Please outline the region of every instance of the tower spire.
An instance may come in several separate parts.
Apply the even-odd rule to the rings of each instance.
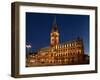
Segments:
[[[56,32],[54,31],[58,32],[58,29],[56,21],[56,16],[54,16],[54,19],[52,27],[52,31],[50,32]]]
[[[50,35],[50,46],[52,47],[58,44],[59,44],[59,35],[58,28],[56,22],[56,17],[55,15],[54,19],[51,32]]]
[[[54,16],[54,20],[53,25],[57,24],[56,23],[56,16]]]

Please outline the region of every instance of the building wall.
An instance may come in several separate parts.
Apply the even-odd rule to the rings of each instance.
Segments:
[[[28,57],[28,61],[27,66],[37,66],[46,65],[44,66],[49,65],[63,65],[67,64],[71,65],[78,64],[82,64],[86,63],[84,60],[84,47],[82,39],[76,39],[76,40],[64,42],[64,43],[56,45],[52,47],[51,46],[46,48],[43,48],[39,50],[38,51],[36,55],[32,55]]]

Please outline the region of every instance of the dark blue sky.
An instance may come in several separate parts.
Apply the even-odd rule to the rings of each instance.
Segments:
[[[60,43],[63,42],[70,40],[76,39],[77,37],[81,37],[83,39],[84,43],[85,52],[86,54],[89,53],[89,15],[79,15],[63,14],[51,14],[37,13],[33,13],[27,12],[26,15],[26,44],[30,44],[32,45],[32,49],[30,50],[34,51],[38,49],[39,48],[41,48],[46,47],[50,45],[50,34],[52,26],[55,16],[56,16],[56,22],[58,26],[58,28],[60,35]]]

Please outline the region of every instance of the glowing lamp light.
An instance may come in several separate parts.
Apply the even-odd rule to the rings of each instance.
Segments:
[[[31,45],[26,45],[26,49],[27,47],[28,49],[32,47]]]

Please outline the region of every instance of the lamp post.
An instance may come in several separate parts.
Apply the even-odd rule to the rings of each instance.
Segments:
[[[29,53],[32,46],[29,44],[27,46],[26,44],[27,53]]]

